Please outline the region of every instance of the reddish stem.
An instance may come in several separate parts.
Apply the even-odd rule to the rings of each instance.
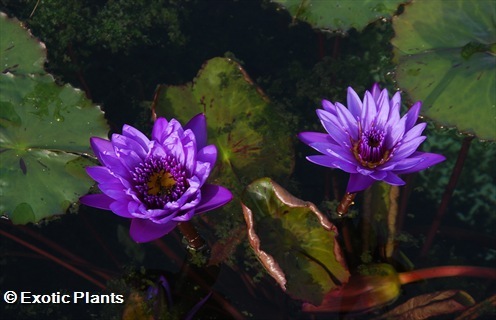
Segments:
[[[491,268],[468,266],[443,266],[439,267],[435,267],[422,269],[406,272],[400,273],[398,274],[400,283],[405,284],[428,279],[446,277],[462,276],[471,277],[477,277],[489,279],[496,280],[496,269]]]
[[[196,251],[203,249],[206,245],[204,240],[203,239],[199,234],[193,224],[189,221],[185,221],[178,224],[178,228],[180,232],[181,232],[188,243],[188,248],[192,249]]]
[[[420,254],[420,257],[425,257],[430,249],[432,245],[435,236],[438,230],[441,223],[442,219],[446,212],[446,210],[460,175],[466,158],[467,157],[470,144],[474,137],[466,137],[464,140],[461,148],[454,168],[448,184],[443,195],[441,203],[438,210],[428,234],[425,242]]]
[[[397,232],[403,231],[403,227],[407,208],[408,200],[413,190],[413,183],[415,178],[417,174],[413,173],[406,176],[405,181],[405,185],[406,186],[402,187],[402,190],[400,198],[400,204],[397,221],[396,226]]]
[[[87,228],[91,234],[93,239],[95,239],[98,243],[100,247],[106,254],[110,260],[114,263],[116,267],[120,268],[121,266],[120,262],[117,259],[113,253],[108,246],[106,242],[102,240],[102,239],[98,233],[84,214],[79,214],[78,216],[82,219]]]
[[[153,244],[159,249],[177,265],[179,266],[183,263],[183,259],[176,254],[162,239],[158,239],[153,241]]]
[[[346,192],[342,199],[337,208],[337,214],[341,217],[345,216],[347,213],[350,206],[354,204],[354,202],[353,202],[356,196],[356,193],[352,193]]]
[[[0,230],[0,234],[36,252],[48,258],[62,266],[77,274],[82,277],[104,290],[106,289],[105,285],[101,283],[92,277],[86,274],[80,270],[67,263],[45,251],[17,237],[2,230]]]
[[[318,55],[319,61],[323,59],[325,55],[324,38],[324,36],[321,31],[317,34],[318,42]]]
[[[72,265],[84,266],[103,278],[103,279],[107,281],[111,279],[109,272],[97,267],[93,266],[92,264],[76,255],[66,249],[53,241],[45,237],[25,226],[19,225],[15,228],[36,239],[38,241],[43,243],[52,249],[58,252],[67,258],[71,260]],[[4,222],[2,221],[1,223],[6,225],[13,226],[11,223]]]

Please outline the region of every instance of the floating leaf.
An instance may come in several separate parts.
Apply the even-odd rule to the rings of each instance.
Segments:
[[[422,114],[445,126],[455,126],[461,131],[471,132],[481,139],[495,140],[496,95],[494,89],[496,85],[496,31],[494,23],[496,19],[496,1],[471,1],[463,0],[451,1],[434,0],[416,2],[405,7],[405,12],[393,20],[393,25],[396,35],[391,41],[395,48],[395,58],[399,64],[396,73],[397,85],[405,90],[414,101],[423,100]]]
[[[46,60],[46,52],[45,45],[33,37],[31,34],[21,27],[21,23],[16,19],[9,19],[4,13],[0,12],[0,71],[3,73],[9,72],[15,74],[44,73],[43,66]]]
[[[410,319],[416,319],[420,320],[425,319],[430,319],[431,317],[450,314],[464,310],[475,304],[474,299],[466,292],[459,290],[446,290],[448,291],[443,291],[420,295],[410,299],[392,310],[384,314],[376,319],[387,319],[391,320]]]
[[[339,246],[336,240],[337,230],[312,203],[295,198],[275,182],[268,178],[264,178],[255,181],[248,186],[242,196],[242,205],[245,218],[248,228],[248,235],[250,243],[256,254],[268,272],[288,294],[295,298],[315,304],[320,304],[326,293],[335,288],[340,286],[348,280],[349,274],[343,260]]]
[[[364,267],[360,270],[360,274],[355,274],[350,277],[348,283],[327,293],[323,301],[320,305],[314,305],[306,303],[303,306],[303,311],[311,313],[332,312],[362,312],[375,309],[393,302],[396,300],[400,293],[401,284],[397,273],[391,265],[387,264],[372,264]]]
[[[40,76],[16,76],[9,74],[0,74],[0,104],[2,112],[0,114],[0,207],[2,214],[6,214],[15,224],[24,224],[30,222],[36,222],[51,215],[64,213],[71,204],[77,201],[79,197],[87,192],[93,182],[84,172],[84,167],[95,163],[80,155],[91,152],[88,139],[92,136],[106,136],[107,128],[101,110],[84,97],[82,92],[68,85],[61,87],[56,84],[50,75]]]
[[[273,0],[285,7],[295,19],[301,20],[310,24],[315,28],[347,31],[349,28],[354,28],[360,31],[370,23],[381,18],[390,17],[395,13],[399,5],[406,2],[406,0],[371,0],[353,1],[331,0],[321,1],[323,0]]]
[[[226,186],[239,193],[247,183],[261,176],[268,175],[278,179],[286,179],[292,171],[293,165],[293,150],[289,133],[284,121],[257,87],[253,83],[241,67],[236,63],[228,59],[220,58],[215,58],[206,62],[192,83],[182,86],[168,86],[162,85],[158,87],[154,102],[154,108],[157,115],[169,118],[175,118],[185,123],[196,114],[203,112],[207,118],[209,142],[217,145],[219,154],[215,171],[212,175],[218,183]]]

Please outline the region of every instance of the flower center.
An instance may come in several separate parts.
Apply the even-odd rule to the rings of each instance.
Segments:
[[[384,163],[389,160],[390,150],[386,150],[384,143],[385,137],[385,132],[381,130],[371,129],[360,134],[360,139],[354,143],[353,149],[353,153],[356,159],[365,167],[372,169]]]
[[[167,195],[171,193],[173,188],[177,182],[170,173],[163,170],[159,172],[153,173],[149,178],[147,185],[148,187],[148,194],[153,195]]]
[[[159,209],[164,208],[165,204],[179,199],[189,186],[187,180],[186,173],[183,166],[179,164],[175,158],[171,156],[165,157],[151,157],[136,167],[132,173],[135,184],[135,191],[142,202],[147,205],[147,209]]]

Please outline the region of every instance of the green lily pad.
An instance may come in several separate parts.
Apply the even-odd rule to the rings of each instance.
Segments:
[[[16,19],[9,19],[6,14],[0,12],[0,70],[4,73],[9,72],[14,74],[45,73],[43,66],[46,60],[46,52],[45,45],[33,37],[28,31],[21,27],[21,23]]]
[[[309,23],[315,28],[347,31],[352,28],[354,28],[360,31],[370,23],[381,18],[389,18],[395,13],[399,5],[406,2],[405,0],[371,0],[353,1],[331,0],[273,0],[287,9],[294,18]]]
[[[84,153],[90,154],[89,141],[90,136],[106,136],[108,129],[101,110],[91,104],[80,90],[75,89],[68,85],[61,87],[56,84],[50,75],[40,76],[15,76],[11,74],[0,74],[0,107],[2,111],[0,115],[0,209],[2,214],[6,215],[16,224],[35,222],[52,215],[65,213],[69,206],[89,190],[93,182],[84,172],[84,166],[95,164]]]
[[[242,196],[242,203],[243,211],[248,228],[248,235],[250,243],[256,254],[268,272],[288,294],[297,299],[317,305],[321,303],[326,293],[344,284],[349,279],[349,273],[344,263],[340,248],[336,240],[337,230],[312,203],[295,198],[284,189],[269,178],[262,178],[251,183],[246,189]]]
[[[209,142],[217,146],[219,154],[215,170],[211,176],[215,182],[228,187],[239,194],[247,183],[261,176],[269,175],[277,179],[286,179],[292,171],[294,158],[291,140],[291,134],[287,128],[286,122],[275,109],[271,106],[269,101],[253,83],[240,65],[231,60],[223,58],[215,58],[206,62],[192,83],[182,86],[173,86],[159,85],[155,96],[154,107],[155,115],[169,118],[175,118],[184,123],[197,114],[202,112],[207,116],[208,134]]]
[[[459,131],[475,134],[479,139],[496,140],[495,122],[496,116],[496,95],[494,89],[496,85],[496,29],[494,23],[496,19],[496,3],[492,1],[469,1],[465,0],[449,1],[433,0],[413,3],[405,7],[405,12],[393,20],[393,25],[396,35],[391,41],[395,48],[395,58],[399,64],[396,73],[397,85],[406,91],[413,100],[423,100],[422,114],[445,126],[455,126]]]

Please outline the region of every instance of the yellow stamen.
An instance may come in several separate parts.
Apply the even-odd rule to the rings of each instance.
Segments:
[[[160,196],[165,195],[169,195],[172,191],[173,188],[176,183],[176,181],[170,173],[163,170],[155,173],[150,176],[147,184],[148,188],[148,194],[153,195],[158,195]]]

